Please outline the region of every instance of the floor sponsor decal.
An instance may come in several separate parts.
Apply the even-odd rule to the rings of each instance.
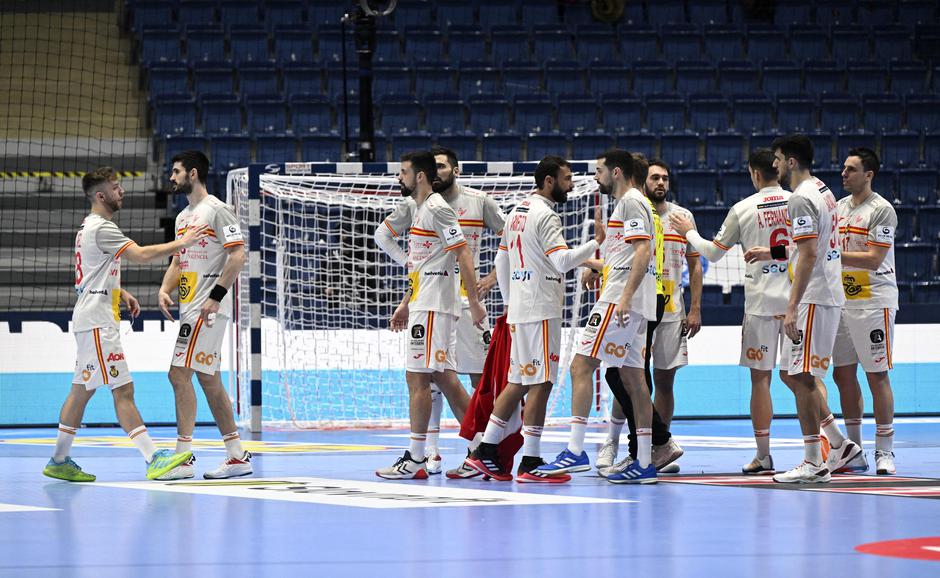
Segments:
[[[934,561],[940,562],[940,536],[875,542],[858,545],[855,550],[862,553],[888,557]]]
[[[292,477],[209,481],[159,482],[97,482],[86,485],[115,488],[284,501],[382,509],[401,508],[425,508],[471,506],[498,506],[629,503],[633,501],[589,497],[507,491],[498,491],[426,485],[419,482],[402,483],[347,480],[290,476]]]
[[[830,483],[812,484],[780,484],[773,481],[772,476],[748,476],[737,474],[718,474],[716,475],[696,475],[669,477],[660,476],[659,481],[669,483],[704,485],[728,487],[754,487],[762,489],[806,491],[905,497],[940,499],[940,479],[889,476],[833,475]]]
[[[242,446],[253,454],[314,453],[349,452],[369,452],[393,450],[399,451],[406,446],[396,446],[365,444],[317,443],[306,443],[283,441],[256,441],[242,439]],[[79,436],[74,441],[74,447],[123,448],[134,448],[132,441],[124,436]],[[14,438],[0,439],[0,444],[54,446],[57,438],[49,437],[35,438]],[[225,448],[220,439],[193,439],[193,450],[202,450],[224,452]],[[176,438],[153,438],[158,448],[175,448]]]

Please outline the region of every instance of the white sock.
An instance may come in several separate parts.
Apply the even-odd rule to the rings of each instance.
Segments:
[[[576,455],[580,455],[583,451],[583,447],[586,427],[588,418],[580,416],[572,416],[571,421],[571,429],[567,449]]]
[[[843,419],[846,429],[847,437],[857,444],[862,448],[862,418],[845,418]]]
[[[886,451],[889,452],[893,451],[893,443],[894,435],[893,422],[886,424],[876,424],[876,450]]]
[[[641,467],[646,468],[651,464],[652,428],[637,428],[636,432],[637,440],[637,459]]]
[[[833,415],[831,413],[821,421],[820,426],[825,433],[830,442],[832,448],[840,448],[846,439],[840,431]]]
[[[57,438],[54,450],[53,459],[56,463],[63,463],[69,455],[78,428],[59,423]]]
[[[503,432],[506,426],[506,422],[496,416],[491,414],[481,442],[491,444],[498,444],[503,438]]]
[[[141,453],[147,463],[152,461],[153,455],[156,451],[156,448],[147,430],[146,426],[142,425],[127,433],[130,439]]]
[[[427,435],[426,433],[411,432],[410,439],[410,446],[409,450],[412,458],[415,461],[422,461],[425,456],[425,450]]]
[[[237,431],[223,435],[223,441],[229,458],[242,459],[244,455],[244,451],[242,447],[240,437]]]
[[[540,439],[544,428],[540,426],[523,426],[522,433],[524,438],[523,453],[523,457],[540,457]]]
[[[435,456],[439,454],[439,443],[440,425],[443,407],[443,396],[440,391],[436,390],[432,387],[431,392],[432,405],[427,434],[427,449],[428,455]]]
[[[822,452],[819,435],[803,435],[804,445],[804,460],[816,465],[821,465],[823,461]]]
[[[474,451],[479,445],[483,438],[483,432],[477,432],[469,443],[468,448],[470,452]]]
[[[770,455],[770,444],[769,429],[761,430],[754,429],[754,434],[755,440],[757,447],[757,457],[760,459]]]
[[[614,441],[618,441],[625,423],[626,423],[626,419],[618,419],[611,416],[608,428],[608,440]]]
[[[192,436],[188,436],[178,435],[175,451],[174,453],[192,452]]]

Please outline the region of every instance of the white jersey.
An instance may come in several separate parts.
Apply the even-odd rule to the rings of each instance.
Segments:
[[[209,224],[208,236],[187,248],[182,249],[178,255],[180,268],[179,291],[180,315],[182,319],[198,314],[216,283],[222,272],[227,259],[227,248],[244,245],[243,236],[232,207],[210,194],[195,205],[190,205],[183,209],[176,219],[176,237],[181,238],[190,227]],[[232,291],[220,303],[219,314],[228,317],[232,316]]]
[[[662,280],[666,297],[665,307],[662,322],[664,323],[682,320],[685,316],[683,296],[682,275],[687,257],[699,258],[699,252],[681,235],[673,228],[669,219],[669,214],[673,212],[690,220],[695,228],[695,221],[691,212],[671,202],[667,202],[665,211],[659,215],[663,226],[664,260]]]
[[[788,203],[791,193],[778,186],[766,187],[735,204],[729,212],[713,242],[718,247],[726,251],[739,241],[745,251],[757,246],[768,247],[789,244],[788,217]],[[744,280],[745,294],[745,314],[761,316],[785,315],[791,286],[788,270],[788,259],[781,260],[746,263]]]
[[[638,189],[632,188],[619,199],[608,222],[607,234],[603,248],[604,269],[602,287],[598,301],[615,304],[619,302],[631,271],[635,254],[635,250],[632,244],[634,240],[651,240],[653,236],[654,219],[651,205]],[[640,284],[632,298],[631,309],[640,313],[648,320],[656,320],[656,297],[657,289],[655,243],[650,242],[651,253],[650,260]]]
[[[569,249],[563,234],[561,219],[554,209],[555,204],[539,194],[532,194],[516,206],[508,216],[499,250],[507,251],[511,274],[509,284],[508,324],[530,323],[562,317],[564,298],[563,274],[558,271],[548,256],[557,251]]]
[[[461,305],[458,299],[458,288],[454,250],[467,244],[457,220],[455,212],[438,193],[432,193],[417,210],[409,234],[408,268],[411,293],[410,306],[411,311],[434,311],[460,317]]]
[[[815,239],[817,250],[816,261],[801,303],[831,306],[843,306],[845,299],[841,279],[841,253],[839,245],[837,203],[830,189],[819,179],[812,177],[799,185],[788,200],[788,213],[791,223],[791,237],[794,242],[806,239]],[[795,245],[790,257],[794,271],[799,261],[799,249]]]
[[[898,291],[895,268],[894,239],[898,221],[896,212],[892,205],[877,193],[873,192],[870,196],[856,206],[851,195],[845,197],[838,202],[839,229],[843,252],[867,252],[870,245],[889,249],[877,271],[865,269],[843,266],[842,283],[846,299],[844,309],[898,309]]]
[[[113,222],[93,213],[85,217],[75,239],[75,291],[78,298],[73,310],[73,332],[77,333],[99,328],[118,327],[120,319],[121,285],[121,254],[134,242],[125,236]]]
[[[481,240],[484,227],[488,228],[498,235],[502,235],[504,224],[504,216],[499,206],[493,198],[483,192],[457,184],[455,193],[444,198],[457,214],[457,219],[472,254],[475,268],[479,271]],[[404,199],[386,219],[384,223],[396,238],[402,235],[412,226],[417,208],[415,201],[409,197]],[[469,307],[469,300],[460,278],[460,294],[463,308]]]

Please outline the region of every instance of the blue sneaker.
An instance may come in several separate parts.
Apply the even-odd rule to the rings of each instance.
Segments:
[[[187,462],[192,456],[192,452],[189,451],[175,454],[168,449],[162,449],[155,452],[147,468],[147,479],[153,480],[165,474],[175,468]]]
[[[551,475],[579,472],[590,470],[590,462],[586,452],[582,451],[578,456],[566,448],[555,458],[553,462],[537,467],[536,471]]]
[[[624,471],[610,475],[606,478],[609,482],[617,484],[650,484],[657,483],[657,471],[655,467],[651,462],[645,469],[639,465],[639,461],[633,461]]]

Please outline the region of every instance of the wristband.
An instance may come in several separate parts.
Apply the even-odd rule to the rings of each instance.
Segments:
[[[785,245],[778,245],[770,247],[770,255],[773,260],[787,260],[787,253]]]
[[[227,295],[228,290],[220,285],[216,284],[212,289],[209,294],[209,298],[215,300],[219,303]]]

